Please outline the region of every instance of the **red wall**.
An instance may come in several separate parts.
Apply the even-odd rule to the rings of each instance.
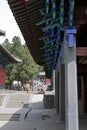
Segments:
[[[0,85],[5,85],[5,81],[6,75],[5,69],[1,68],[0,69]]]

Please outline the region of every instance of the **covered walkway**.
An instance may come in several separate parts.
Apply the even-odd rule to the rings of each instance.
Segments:
[[[45,66],[44,67],[44,69],[46,73],[46,78],[51,78],[53,89],[55,93],[54,104],[57,113],[59,113],[59,117],[60,121],[65,121],[65,129],[68,130],[79,130],[79,126],[78,109],[79,107],[79,113],[83,118],[83,115],[86,115],[87,111],[87,47],[87,37],[85,36],[87,31],[87,1],[77,0],[23,0],[7,0],[10,7],[16,20],[25,39],[27,45],[31,53],[37,64]],[[82,48],[84,47],[85,49]]]
[[[28,106],[31,106],[32,108],[32,109],[28,114],[25,120],[15,121],[7,120],[9,121],[0,121],[0,130],[65,130],[65,125],[64,121],[60,121],[59,116],[59,114],[57,114],[55,109],[54,108],[52,109],[45,109],[41,106],[43,106],[43,94],[39,95],[41,94],[30,94],[29,97],[30,97],[29,99]],[[80,130],[87,130],[87,116],[83,116],[85,117],[80,117]],[[24,108],[21,107],[20,109],[17,108],[13,108],[15,112],[16,113],[20,113],[21,111],[23,115],[24,111]],[[8,108],[7,111],[8,114],[12,113],[12,108]],[[5,113],[4,110],[0,109],[0,115],[2,111],[5,115],[6,111],[5,109]],[[23,92],[18,94],[16,94],[17,95],[23,95]],[[26,93],[24,93],[25,96],[24,97],[26,96]],[[15,98],[15,93],[14,95],[13,93],[14,96]],[[37,96],[37,101],[36,99]],[[38,103],[38,108],[37,106]]]

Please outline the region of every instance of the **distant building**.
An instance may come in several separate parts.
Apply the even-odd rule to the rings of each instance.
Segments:
[[[5,69],[8,64],[13,63],[18,63],[22,61],[17,59],[10,53],[10,52],[1,45],[0,46],[0,89],[4,89],[5,87],[5,83],[6,73]]]
[[[43,82],[41,83],[46,84],[46,81],[45,72],[39,72],[39,75],[38,75],[40,82]]]

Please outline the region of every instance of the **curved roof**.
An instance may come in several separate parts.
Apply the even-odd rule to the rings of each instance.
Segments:
[[[29,49],[33,57],[37,64],[42,65],[44,65],[44,61],[47,60],[44,55],[46,54],[45,50],[41,48],[43,48],[45,44],[45,41],[40,39],[40,37],[44,36],[45,32],[41,30],[44,28],[45,24],[45,21],[43,24],[40,24],[40,21],[44,22],[43,21],[43,20],[46,21],[48,18],[49,20],[50,13],[50,11],[48,16],[44,17],[44,11],[48,5],[48,2],[46,6],[45,0],[8,0],[8,4],[9,4],[15,18],[23,35]],[[87,1],[85,0],[86,1],[79,0],[75,0],[75,3],[74,12],[71,11],[70,13],[73,13],[73,25],[75,25],[79,31],[81,25],[87,23]],[[67,11],[68,13],[69,7],[69,1],[65,0],[64,6],[65,12],[64,17],[68,18],[68,15],[69,13],[66,14]],[[60,0],[53,0],[56,1],[57,9],[58,14],[59,12],[60,4]],[[50,3],[49,9],[50,7],[49,11],[52,7],[52,6]],[[39,26],[35,25],[39,22]],[[79,38],[78,34],[79,34],[77,30],[77,35]],[[46,71],[49,71],[46,68],[45,66]],[[67,26],[65,23],[64,26]],[[71,1],[74,2],[74,0]],[[48,48],[50,47],[49,45]],[[49,64],[48,62],[47,65]],[[52,60],[51,58],[50,60]],[[50,1],[51,3],[51,0]],[[54,5],[55,7],[55,4]],[[72,6],[73,8],[73,5]]]
[[[14,63],[18,63],[22,62],[22,61],[16,58],[6,49],[1,45],[0,46],[0,52],[1,56],[4,55],[5,60],[6,58],[6,62],[10,63],[8,62]]]

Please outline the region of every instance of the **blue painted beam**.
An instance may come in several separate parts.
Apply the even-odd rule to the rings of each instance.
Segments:
[[[51,31],[50,30],[48,31],[44,34],[45,35],[40,38],[39,39],[39,40],[43,40],[49,38],[50,35],[51,37]]]
[[[67,39],[67,43],[68,47],[73,47],[75,42],[75,37],[74,36],[77,32],[76,28],[74,27],[72,28],[67,28],[65,32],[65,36],[69,39]]]

